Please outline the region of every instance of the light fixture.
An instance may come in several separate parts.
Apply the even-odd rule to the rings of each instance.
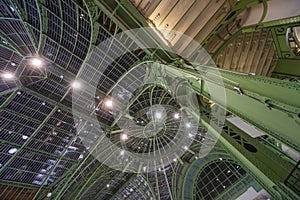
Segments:
[[[24,135],[23,134],[22,139],[27,140],[28,138],[28,136]]]
[[[78,81],[74,81],[72,84],[72,86],[75,90],[76,89],[80,88],[80,83]]]
[[[47,195],[47,197],[51,197],[52,195],[52,193],[50,191]]]
[[[160,112],[156,112],[155,115],[156,120],[157,119],[161,119],[162,117],[162,113]]]
[[[124,151],[123,149],[120,153],[120,155],[124,155]]]
[[[186,128],[190,128],[191,127],[191,123],[188,122],[185,124]]]
[[[180,117],[179,113],[175,113],[174,116],[175,119],[179,119]]]
[[[110,184],[107,184],[106,187],[109,188],[110,186]]]
[[[126,134],[121,134],[121,140],[127,140],[128,139],[128,135]]]
[[[9,6],[12,12],[15,12],[15,9],[11,6]]]
[[[37,58],[33,58],[31,61],[31,64],[35,67],[41,67],[43,63],[41,59]]]
[[[16,66],[16,63],[12,62],[11,63],[12,66]]]
[[[3,73],[2,76],[4,79],[11,79],[15,76],[11,73],[7,72],[5,73]]]
[[[177,159],[175,158],[172,160],[175,162],[177,162]]]
[[[111,106],[112,108],[113,102],[113,101],[109,99],[105,101],[105,106],[110,108]]]
[[[8,152],[9,154],[13,154],[17,152],[18,149],[16,148],[11,148]]]

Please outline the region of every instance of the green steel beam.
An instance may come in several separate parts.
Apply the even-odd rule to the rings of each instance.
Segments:
[[[278,59],[277,64],[273,72],[273,74],[280,75],[288,77],[300,77],[300,58],[299,60],[293,59]]]
[[[279,154],[271,149],[255,138],[253,138],[226,120],[221,136],[219,138],[218,142],[224,146],[240,163],[243,167],[246,170],[272,195],[278,199],[293,199],[298,196],[293,193],[281,192],[279,194],[277,189],[274,188],[279,187],[288,190],[286,186],[283,185],[283,183],[293,168],[296,162],[290,162],[283,153]],[[208,124],[209,120],[209,112],[204,113],[201,118],[201,123],[209,130],[214,134],[218,134],[211,125]],[[255,148],[255,151],[249,149],[249,145]]]
[[[275,79],[267,77],[256,76],[208,67],[198,67],[198,71],[201,71],[201,73],[188,69],[177,68],[173,67],[175,72],[177,70],[195,78],[191,78],[191,83],[196,92],[209,98],[210,98],[208,89],[205,85],[209,82],[211,84],[215,84],[213,80],[223,80],[225,85],[227,109],[231,112],[257,127],[296,150],[300,153],[300,138],[298,133],[299,127],[300,129],[299,114],[300,104],[298,100],[300,99],[300,84]],[[200,81],[194,81],[198,79],[203,79],[204,87],[201,91]],[[240,89],[243,93],[239,94],[235,91],[234,87]],[[216,70],[219,70],[221,76],[216,75]],[[216,85],[217,87],[223,88],[220,86]]]
[[[289,199],[291,200],[293,199],[287,196],[283,198],[282,198],[282,194],[281,194],[273,188],[277,185],[275,184],[269,177],[264,174],[260,167],[265,168],[263,163],[259,166],[256,165],[249,160],[247,156],[242,153],[237,149],[235,144],[230,141],[229,142],[227,138],[225,138],[223,134],[219,137],[218,142],[223,145],[226,150],[235,158],[236,158],[245,170],[256,180],[276,199]],[[202,125],[208,129],[211,133],[216,135],[220,134],[216,132],[212,126],[208,123],[207,124],[208,119],[203,119],[204,117],[201,120]],[[277,165],[273,165],[273,169],[279,166],[276,164]],[[263,162],[267,164],[269,163]],[[270,157],[269,159],[266,160],[270,160]]]

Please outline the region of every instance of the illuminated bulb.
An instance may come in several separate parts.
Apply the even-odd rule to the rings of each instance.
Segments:
[[[124,151],[123,149],[120,153],[120,155],[124,155]]]
[[[47,195],[47,197],[51,197],[52,195],[52,193],[50,191]]]
[[[190,123],[186,123],[185,125],[188,129],[189,127],[190,129],[191,125]]]
[[[11,6],[9,6],[12,12],[15,12],[15,9]]]
[[[175,162],[178,160],[175,158],[172,160]]]
[[[3,78],[7,79],[11,79],[15,76],[13,74],[9,73],[5,73],[1,76],[3,76]]]
[[[122,140],[127,140],[128,138],[127,134],[122,134],[121,137]]]
[[[12,62],[11,63],[12,66],[16,66],[16,63]]]
[[[179,119],[180,117],[179,113],[175,113],[174,116],[175,119]]]
[[[105,103],[106,106],[108,107],[112,107],[113,103],[112,100],[107,100]]]
[[[26,140],[27,138],[28,140],[28,136],[24,135],[23,134],[22,139]]]
[[[184,149],[187,150],[189,148],[186,146],[184,146]]]
[[[130,188],[130,192],[133,192],[133,188]]]
[[[106,187],[109,188],[110,186],[110,184],[107,184]]]
[[[72,86],[75,90],[76,89],[80,88],[80,83],[76,81],[75,80],[72,84]]]
[[[13,148],[9,150],[8,153],[11,154],[15,154],[13,153],[17,152],[18,149],[17,148]]]
[[[161,119],[162,117],[162,113],[159,112],[155,113],[156,120],[157,119]]]
[[[42,65],[42,60],[37,58],[33,58],[31,61],[32,65],[36,67],[41,67]]]

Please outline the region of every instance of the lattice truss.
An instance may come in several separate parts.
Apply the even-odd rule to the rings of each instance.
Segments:
[[[81,0],[0,0],[0,160],[0,199],[42,199],[46,197],[61,199],[151,199],[158,195],[163,199],[170,199],[172,173],[175,163],[183,160],[171,160],[168,167],[159,169],[157,173],[152,172],[142,169],[139,175],[112,170],[93,158],[89,152],[100,138],[94,124],[99,122],[105,130],[105,135],[112,142],[130,151],[139,153],[161,148],[171,143],[178,128],[178,123],[172,118],[167,118],[165,130],[156,142],[143,138],[127,140],[125,144],[120,145],[121,132],[111,110],[104,108],[103,103],[106,98],[114,94],[121,98],[127,95],[126,91],[139,87],[146,71],[138,73],[128,73],[132,67],[143,60],[147,53],[140,49],[122,54],[127,49],[137,49],[138,44],[125,34],[115,40],[115,36],[123,31],[118,24],[113,21],[100,9],[91,9]],[[127,109],[134,118],[137,124],[147,123],[147,107],[157,104],[169,106],[166,112],[173,116],[179,106],[168,90],[156,85],[150,85],[135,92],[135,98]],[[193,145],[198,145],[205,140],[206,131],[200,128],[193,134],[194,140]],[[94,135],[91,139],[91,144],[83,143],[79,135],[80,133]],[[130,85],[123,86],[118,84],[124,75],[128,75],[127,79],[132,80]],[[80,90],[79,95],[73,95],[79,84],[85,85],[86,89]],[[78,105],[78,113],[73,113],[71,108],[74,104]],[[97,121],[88,120],[90,115],[96,115]],[[76,77],[81,77],[80,83],[76,82]],[[110,38],[114,38],[108,43],[103,42]],[[193,156],[195,149],[188,155]],[[91,91],[90,87],[95,90],[95,94]],[[108,66],[103,69],[104,64]]]
[[[76,127],[71,110],[72,101],[72,83],[80,72],[84,69],[83,64],[91,46],[96,45],[122,30],[103,13],[99,11],[96,26],[92,29],[91,19],[87,9],[82,1],[61,0],[48,0],[44,1],[26,0],[13,1],[5,0],[0,2],[0,70],[1,74],[0,85],[0,132],[0,157],[1,199],[19,198],[28,199],[45,195],[46,190],[58,183],[58,179],[62,179],[70,170],[77,166],[86,158],[87,150],[76,134]],[[97,87],[97,100],[101,101],[110,89],[114,87],[117,81],[133,64],[145,56],[142,50],[122,55],[110,65],[109,70],[104,71]],[[125,45],[136,45],[127,37],[121,42],[115,42],[110,48],[117,52],[117,48],[125,48]],[[98,110],[97,115],[107,124],[113,120],[110,114],[104,110]],[[93,81],[93,76],[100,76],[96,68],[93,75],[82,78],[88,83]],[[85,124],[80,128],[85,131],[91,131],[91,124]],[[111,59],[102,52],[103,56],[98,62],[102,62]],[[73,101],[83,101],[87,107],[92,103],[82,98]],[[17,185],[11,186],[13,182],[23,187],[18,189]],[[20,195],[26,191],[28,195]]]

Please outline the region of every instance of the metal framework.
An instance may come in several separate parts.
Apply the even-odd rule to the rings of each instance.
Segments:
[[[299,68],[293,68],[300,60],[297,51],[298,43],[292,46],[291,28],[299,26],[299,17],[277,20],[243,28],[237,25],[239,13],[261,1],[248,0],[242,3],[231,0],[221,2],[217,10],[207,21],[206,27],[210,27],[210,34],[203,31],[195,32],[195,38],[204,45],[216,60],[221,77],[216,76],[215,68],[185,63],[173,53],[162,50],[144,49],[129,51],[132,47],[139,47],[141,41],[135,40],[134,36],[124,34],[117,39],[116,35],[128,29],[149,26],[143,15],[149,11],[141,9],[147,1],[107,0],[0,0],[0,184],[0,199],[103,199],[227,199],[226,192],[233,192],[236,198],[240,193],[234,189],[234,185],[243,185],[240,191],[245,191],[250,184],[258,189],[264,188],[276,199],[299,199],[299,190],[293,183],[300,184],[299,164],[279,147],[283,144],[300,153],[300,103]],[[139,88],[146,71],[139,73],[130,73],[144,62],[153,63],[152,67],[168,66],[173,74],[186,77],[196,94],[201,106],[201,125],[194,134],[193,142],[184,155],[174,160],[169,160],[169,165],[152,173],[141,167],[138,174],[117,171],[105,166],[91,155],[98,151],[97,146],[102,140],[94,125],[98,123],[105,129],[105,136],[117,145],[122,146],[120,139],[123,130],[118,127],[119,118],[103,106],[105,100],[113,94],[126,95],[126,91],[133,87]],[[214,120],[211,108],[213,103],[218,106],[219,102],[211,102],[207,86],[220,79],[224,80],[227,97],[227,108],[226,115],[235,115],[265,132],[267,136],[254,138],[226,120],[217,147],[205,158],[198,158],[196,154],[205,140],[211,140],[206,131],[216,128],[208,124],[209,120]],[[149,84],[136,92],[126,108],[137,123],[147,123],[147,109],[155,105],[164,105],[170,109],[166,112],[170,116],[181,108],[177,101],[163,85]],[[165,124],[165,129],[157,139],[149,140],[142,138],[128,140],[124,145],[127,150],[140,153],[150,152],[158,148],[166,149],[172,143],[179,125],[173,118],[169,116]],[[158,41],[154,31],[146,33],[150,41],[162,46],[162,41]],[[85,90],[80,90],[80,95],[73,95],[76,88],[74,84],[78,77]],[[127,77],[132,80],[132,85],[121,87],[119,83]],[[156,6],[163,1],[153,1],[149,8],[154,16]],[[165,26],[173,10],[172,8],[159,24]],[[90,141],[83,141],[79,134],[94,134]],[[72,107],[75,103],[80,109],[74,112]],[[194,51],[189,57],[197,56],[200,51]],[[214,26],[213,17],[218,17],[219,21]],[[217,169],[218,173],[213,177],[209,176]],[[174,1],[174,9],[181,1]],[[189,45],[184,43],[184,50],[189,49]],[[213,180],[207,181],[203,173]],[[197,17],[205,16],[204,10]],[[96,120],[90,120],[90,116],[96,116]],[[226,175],[229,169],[232,176]],[[108,63],[106,70],[101,69]],[[105,43],[110,38],[111,43]],[[289,80],[279,80],[288,77]],[[206,7],[213,7],[212,3]],[[254,76],[251,72],[261,76]]]

